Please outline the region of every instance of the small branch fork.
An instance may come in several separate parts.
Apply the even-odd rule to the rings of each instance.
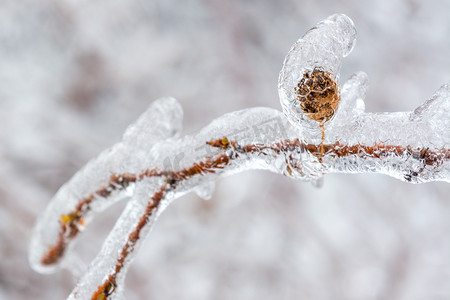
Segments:
[[[450,149],[413,148],[393,145],[377,144],[371,146],[361,145],[342,145],[338,142],[331,144],[323,144],[317,145],[304,143],[298,139],[286,140],[270,144],[250,144],[243,146],[225,137],[220,139],[210,141],[206,143],[213,147],[223,149],[224,152],[211,157],[207,157],[201,161],[181,170],[175,171],[152,169],[148,169],[137,175],[128,173],[111,175],[109,183],[82,199],[71,213],[60,216],[60,230],[57,242],[41,257],[41,264],[50,265],[58,262],[63,256],[70,241],[75,238],[84,226],[84,217],[90,210],[92,202],[98,197],[108,197],[114,192],[126,189],[129,185],[150,177],[165,177],[165,182],[149,201],[145,210],[121,251],[113,272],[103,284],[99,286],[92,296],[92,299],[106,299],[113,294],[116,288],[117,276],[124,266],[124,262],[139,240],[141,231],[148,223],[161,202],[169,191],[175,190],[180,183],[197,175],[203,175],[209,173],[216,173],[223,169],[242,154],[283,155],[290,159],[289,153],[296,151],[310,153],[322,161],[322,157],[328,155],[339,158],[355,156],[362,158],[379,158],[404,155],[421,162],[423,166],[421,170],[405,175],[405,180],[410,181],[428,166],[439,166],[444,161],[450,160]],[[296,165],[288,163],[287,172],[291,173],[289,165]]]

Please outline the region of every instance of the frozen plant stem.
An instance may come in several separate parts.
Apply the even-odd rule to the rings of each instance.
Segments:
[[[110,195],[99,191],[112,189],[118,186],[124,188],[131,182],[141,181],[144,177],[164,177],[164,182],[159,191],[155,193],[148,203],[144,214],[140,218],[138,223],[133,231],[128,237],[127,243],[123,246],[113,272],[108,278],[98,289],[93,298],[96,299],[102,295],[108,295],[115,290],[118,273],[122,270],[125,260],[133,250],[136,243],[139,239],[141,230],[146,226],[152,214],[169,190],[176,190],[178,184],[194,176],[203,174],[220,172],[233,160],[242,156],[259,155],[270,156],[274,158],[281,155],[287,163],[287,172],[292,173],[291,152],[308,152],[316,157],[328,155],[337,158],[342,158],[357,155],[361,158],[371,157],[379,159],[405,155],[422,163],[423,167],[436,165],[450,158],[450,151],[443,149],[437,151],[423,148],[414,150],[399,146],[383,145],[365,146],[361,145],[343,146],[338,143],[318,146],[311,144],[304,144],[299,139],[282,141],[278,143],[268,145],[260,144],[253,144],[241,146],[225,137],[218,140],[207,142],[210,146],[219,148],[224,151],[214,157],[206,157],[204,161],[196,163],[189,167],[179,171],[169,171],[147,170],[137,176],[129,174],[117,175],[112,175],[108,187],[99,189],[96,193],[104,197]],[[66,235],[69,240],[64,240],[64,234],[60,235],[57,244],[50,248],[49,252],[43,256],[42,263],[46,264],[56,262],[64,252],[64,246],[80,231],[76,230]],[[90,195],[86,199],[82,200],[76,210],[69,215],[73,216],[68,223],[61,221],[61,227],[60,232],[64,233],[69,228],[78,228],[82,215],[87,212],[90,201],[94,200],[94,195]],[[412,176],[416,176],[419,174],[405,174],[409,182]],[[80,207],[84,207],[84,212],[78,209]],[[63,215],[60,220],[65,219],[67,215]],[[54,252],[53,248],[60,249]]]
[[[63,267],[69,268],[73,263],[71,249],[74,241],[94,216],[120,199],[131,199],[105,242],[100,252],[69,297],[71,299],[111,299],[120,298],[127,269],[135,252],[159,215],[172,200],[192,191],[207,199],[212,192],[214,182],[218,177],[248,170],[263,169],[301,180],[313,181],[329,173],[360,173],[371,172],[382,173],[409,182],[450,181],[450,129],[448,116],[450,112],[450,86],[445,84],[428,102],[411,112],[383,114],[365,113],[363,101],[367,87],[367,76],[361,72],[354,75],[340,88],[338,81],[342,58],[350,53],[356,38],[355,28],[351,20],[343,15],[332,15],[307,32],[289,51],[280,73],[279,90],[283,112],[267,108],[254,108],[227,114],[216,120],[194,136],[178,137],[181,127],[182,110],[177,101],[171,98],[160,99],[134,124],[127,129],[122,142],[107,150],[90,162],[58,191],[51,203],[37,223],[30,248],[30,260],[32,267],[41,272],[51,272]]]

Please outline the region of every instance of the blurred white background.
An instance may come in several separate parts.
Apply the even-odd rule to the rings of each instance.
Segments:
[[[185,133],[192,133],[226,112],[256,106],[280,108],[277,92],[277,79],[284,57],[292,44],[312,26],[332,13],[345,13],[353,19],[358,29],[358,40],[353,53],[343,62],[342,82],[355,71],[364,70],[372,83],[366,101],[367,111],[395,111],[412,110],[429,98],[440,85],[450,81],[450,1],[386,0],[381,1],[317,0],[244,1],[200,0],[106,1],[0,0],[0,299],[64,299],[77,282],[67,270],[50,276],[33,273],[27,263],[27,247],[34,222],[58,188],[92,157],[119,140],[125,128],[158,97],[168,95],[178,98],[185,110]],[[381,175],[327,175],[322,189],[265,172],[249,172],[219,181],[212,200],[204,201],[192,195],[179,199],[163,214],[132,266],[127,278],[125,299],[450,299],[450,185],[442,183],[412,185]],[[124,204],[119,204],[94,221],[76,246],[86,263],[94,257]]]

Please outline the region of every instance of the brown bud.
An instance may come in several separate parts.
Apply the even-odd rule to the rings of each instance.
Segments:
[[[330,120],[333,116],[338,106],[340,99],[339,89],[331,74],[318,68],[314,68],[313,71],[304,73],[295,90],[299,100],[301,108],[308,118],[312,119],[321,123]]]

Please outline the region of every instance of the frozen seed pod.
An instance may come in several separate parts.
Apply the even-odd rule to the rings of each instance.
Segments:
[[[319,122],[323,123],[329,120],[333,117],[339,103],[340,99],[339,89],[331,74],[316,67],[313,71],[305,73],[295,89],[297,93],[297,99],[299,105],[306,117]]]
[[[336,14],[319,23],[294,44],[286,57],[280,73],[278,86],[281,105],[284,113],[292,124],[306,131],[317,129],[319,125],[332,119],[339,103],[340,95],[338,81],[338,76],[341,66],[342,58],[349,54],[353,48],[356,38],[356,30],[351,19],[344,15]]]

